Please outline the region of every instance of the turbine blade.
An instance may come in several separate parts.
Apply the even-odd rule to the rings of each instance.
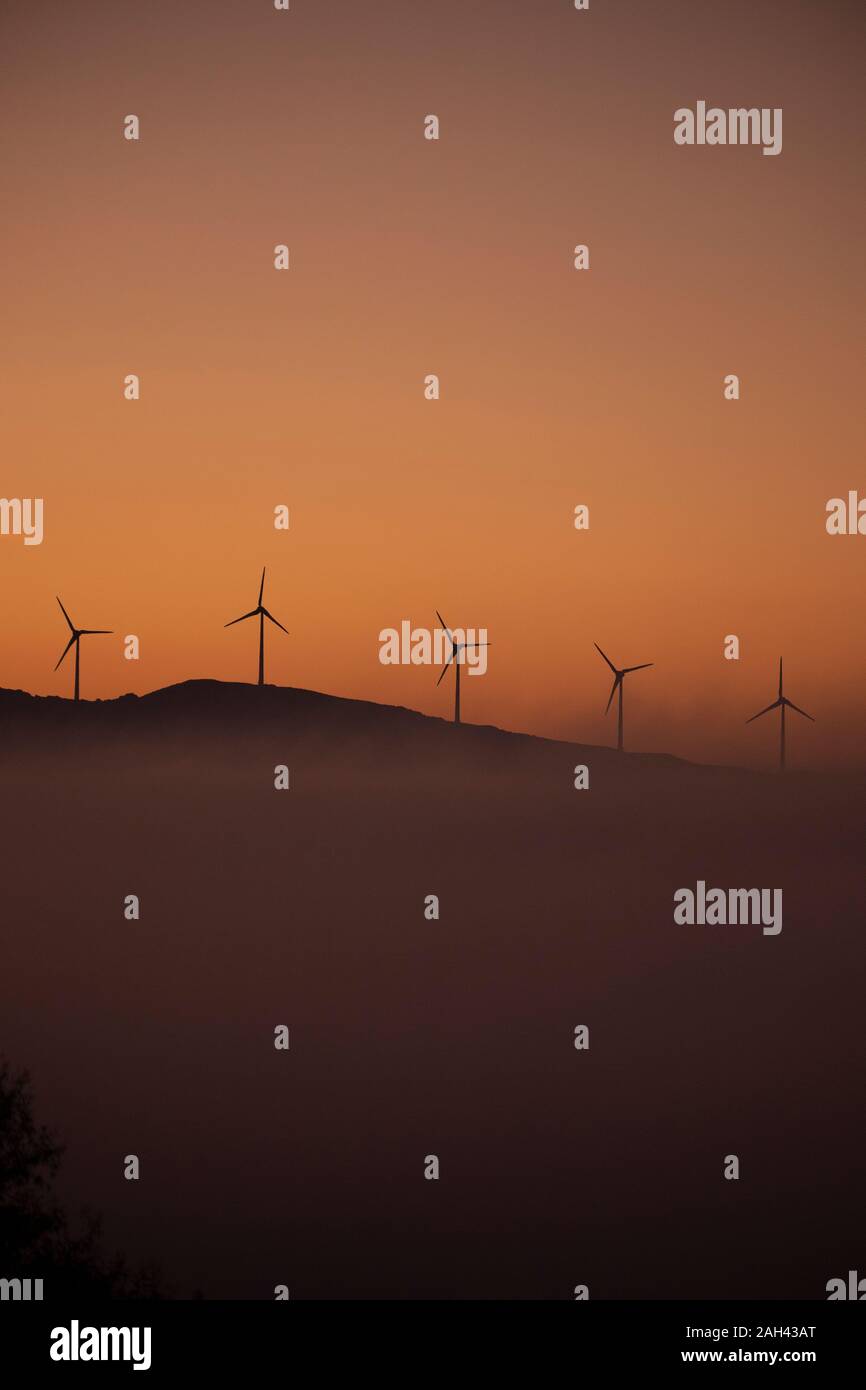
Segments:
[[[786,698],[784,698],[784,703],[791,708],[813,722],[815,722],[814,717],[810,715],[792,702]]]
[[[277,620],[272,616],[268,610],[263,608],[262,611],[265,617],[266,617],[288,635],[289,635],[288,630]]]
[[[782,704],[781,700],[777,699],[777,700],[760,711],[745,722],[747,723],[752,722],[763,715]]]
[[[603,658],[615,675],[618,674],[617,669],[598,645],[597,643],[593,643],[597,651],[601,654]]]
[[[448,670],[451,663],[449,660],[444,666],[439,678],[436,683],[437,689]]]
[[[263,592],[265,577],[265,568],[263,568],[261,580],[260,589],[258,600],[258,606],[261,606],[262,602]]]
[[[476,649],[482,647],[486,647],[492,644],[488,642],[482,642],[480,643],[476,643],[468,644],[468,649]]]
[[[75,629],[68,614],[58,596],[57,601],[71,631],[74,633]]]
[[[255,609],[224,625],[224,627],[228,627],[253,616],[257,616],[259,609]]]
[[[93,630],[83,629],[85,630],[80,630],[79,635],[111,635],[114,630]]]
[[[435,610],[440,623],[442,627],[445,631],[453,648],[454,646],[453,637],[451,632],[438,610]]]
[[[56,671],[62,663],[66,655],[76,640],[74,634],[69,640],[60,658],[56,664],[54,670]]]
[[[778,693],[780,698],[783,696],[783,660],[780,656],[779,669],[779,688]]]
[[[624,668],[623,674],[624,674],[642,669],[646,669],[654,665],[654,663],[645,663],[638,665],[627,668]]]
[[[619,676],[614,681],[606,708],[605,709],[605,715],[609,710],[610,706],[619,684]]]

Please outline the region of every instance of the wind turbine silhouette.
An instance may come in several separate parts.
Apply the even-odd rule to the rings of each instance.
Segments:
[[[623,751],[623,690],[624,676],[629,673],[652,666],[655,663],[645,663],[627,668],[620,669],[616,668],[599,646],[594,642],[596,649],[603,658],[614,674],[614,681],[604,714],[608,712],[615,693],[619,691],[618,712],[618,741],[617,745],[618,751]]]
[[[258,616],[260,625],[259,640],[258,686],[264,685],[264,619],[267,618],[288,635],[288,630],[277,620],[270,613],[262,604],[263,593],[266,569],[263,568],[257,607],[238,618],[225,624],[226,628],[249,618]]]
[[[778,699],[772,703],[746,721],[747,725],[775,708],[780,708],[780,770],[784,772],[786,757],[785,708],[789,707],[813,722],[815,718],[786,698],[783,693],[783,661],[780,656]]]
[[[458,653],[466,649],[476,649],[482,646],[489,646],[488,642],[467,644],[465,642],[455,643],[451,631],[437,609],[436,614],[442,627],[445,631],[451,645],[451,651],[436,684],[437,688],[446,674],[450,664],[455,664],[455,708],[454,723],[460,723],[460,672],[461,664]]]
[[[98,630],[76,629],[58,596],[57,601],[72,634],[54,669],[56,671],[62,663],[71,647],[75,645],[74,701],[80,701],[80,637],[84,635],[111,635],[111,630]]]

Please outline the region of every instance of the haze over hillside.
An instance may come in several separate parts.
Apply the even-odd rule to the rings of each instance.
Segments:
[[[862,1201],[863,1105],[849,1078],[866,1068],[862,1005],[864,778],[846,775],[755,773],[533,738],[306,691],[201,681],[107,702],[79,702],[0,691],[5,856],[0,1014],[6,1055],[31,1069],[41,1112],[66,1140],[65,1198],[105,1210],[108,1239],[134,1259],[157,1258],[179,1291],[268,1299],[279,1282],[299,1297],[569,1297],[578,1282],[594,1297],[823,1297],[826,1280],[857,1265],[866,1235]],[[783,929],[770,937],[757,925],[678,925],[673,916],[675,891],[697,884],[783,890]],[[125,1154],[141,1157],[141,1181],[122,1180]],[[423,1180],[425,1155],[440,1157],[441,1181]],[[741,1181],[723,1180],[724,1158],[740,1157]],[[274,1050],[275,1026],[290,1029],[290,1049]],[[589,767],[589,789],[574,788],[576,765]],[[576,1026],[589,1028],[589,1050],[574,1049]],[[289,768],[289,788],[276,790],[276,767]],[[124,916],[130,893],[141,903],[137,919]]]

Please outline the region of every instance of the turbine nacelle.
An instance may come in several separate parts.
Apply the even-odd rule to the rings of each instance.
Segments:
[[[260,616],[267,618],[274,624],[289,635],[287,630],[264,606],[257,606],[256,608],[234,620],[232,620],[224,625],[226,627],[234,625],[251,617]]]

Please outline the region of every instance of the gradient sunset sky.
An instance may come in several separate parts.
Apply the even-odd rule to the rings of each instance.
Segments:
[[[262,565],[268,565],[267,605],[292,635],[268,631],[267,679],[451,716],[453,691],[431,668],[381,666],[378,631],[401,623],[487,626],[492,645],[487,676],[464,680],[464,720],[596,743],[615,739],[614,715],[602,716],[610,684],[594,640],[619,664],[657,663],[626,684],[626,746],[715,761],[773,765],[778,727],[744,720],[775,697],[778,659],[785,655],[786,693],[818,719],[790,728],[791,766],[862,766],[866,760],[866,536],[831,538],[825,528],[827,499],[866,488],[863,460],[863,5],[801,0],[594,0],[584,14],[566,0],[293,0],[287,14],[263,0],[7,3],[0,23],[6,73],[0,104],[3,177],[2,496],[45,498],[45,543],[0,536],[0,686],[69,696],[72,664],[51,671],[68,637],[55,593],[80,625],[116,629],[82,644],[82,695],[104,698],[196,677],[255,679],[255,625],[222,626],[255,604]],[[673,112],[696,104],[783,108],[783,150],[675,147]],[[125,374],[141,375],[141,401],[123,400]],[[591,271],[573,270],[575,244],[590,245]],[[141,660],[122,659],[124,634],[140,636]],[[725,634],[741,637],[741,661],[723,660]],[[725,374],[740,375],[742,399],[723,400]],[[290,245],[291,270],[273,270],[275,244]],[[290,506],[291,530],[273,530],[273,507]],[[573,530],[575,504],[590,506],[590,531]],[[441,401],[423,399],[426,374],[441,377]],[[127,113],[141,118],[140,142],[122,138]],[[422,138],[427,113],[440,117],[440,141]]]

